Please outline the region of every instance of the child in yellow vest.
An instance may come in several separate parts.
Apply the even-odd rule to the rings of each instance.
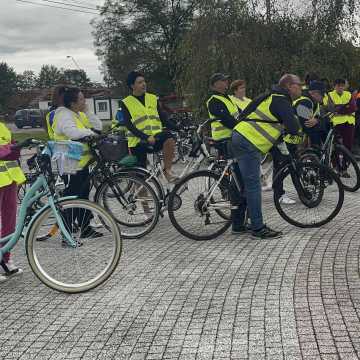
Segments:
[[[0,122],[0,208],[1,230],[1,238],[2,238],[14,232],[16,224],[17,202],[17,186],[26,180],[25,176],[22,171],[17,162],[20,155],[20,150],[13,145],[14,144],[11,138],[11,133],[4,123]],[[14,275],[21,274],[22,270],[14,265],[9,253],[5,253],[2,260],[0,268],[0,282],[5,281],[10,277]]]

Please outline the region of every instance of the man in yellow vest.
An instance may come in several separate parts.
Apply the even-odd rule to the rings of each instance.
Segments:
[[[164,172],[165,176],[170,183],[178,178],[171,172],[175,149],[175,142],[174,137],[171,132],[164,129],[165,128],[177,130],[168,120],[166,115],[161,109],[156,95],[147,92],[146,82],[143,74],[136,71],[131,71],[128,75],[127,80],[127,84],[132,94],[123,99],[119,104],[122,111],[122,121],[127,130],[128,145],[132,154],[136,156],[139,166],[146,168],[147,158],[148,153],[163,151],[164,159]]]
[[[326,94],[324,98],[324,106],[330,111],[334,112],[336,114],[330,119],[333,125],[337,134],[341,137],[344,145],[351,151],[353,146],[355,127],[355,118],[354,109],[351,105],[352,99],[352,94],[348,91],[345,90],[346,86],[346,79],[337,79],[334,83],[334,90]],[[343,174],[347,177],[348,174]]]
[[[283,137],[288,149],[292,154],[296,154],[299,145],[303,143],[305,135],[309,137],[311,142],[311,146],[320,146],[322,142],[326,137],[326,133],[323,129],[320,117],[320,104],[325,92],[325,85],[319,81],[311,81],[308,85],[307,90],[303,90],[302,95],[293,102],[294,109],[299,121],[300,128],[298,135],[287,135]],[[283,156],[277,147],[273,147],[271,152],[274,163],[274,167],[273,178],[277,173],[280,170]],[[293,205],[297,202],[286,195],[282,186],[280,186],[273,189],[280,197],[280,202],[286,205]],[[304,118],[304,109],[307,109],[308,114]]]
[[[17,147],[12,140],[11,133],[4,123],[0,121],[0,207],[1,229],[1,238],[3,238],[15,231],[16,224],[17,202],[17,189],[18,185],[26,181],[25,176],[20,167],[17,161],[20,156],[20,147]],[[0,265],[0,282],[6,281],[10,277],[14,275],[21,274],[22,270],[14,265],[9,253],[6,253]]]
[[[271,150],[273,146],[277,144],[284,128],[288,134],[295,135],[298,133],[299,127],[298,121],[294,113],[292,101],[301,95],[301,82],[298,76],[290,74],[286,74],[279,81],[278,85],[274,87],[270,93],[260,96],[252,101],[242,114],[239,123],[235,126],[232,137],[232,144],[233,154],[238,162],[244,184],[247,203],[250,215],[253,236],[262,239],[278,237],[281,236],[281,232],[273,230],[266,226],[263,221],[262,210],[260,170],[262,157]]]
[[[221,73],[214,73],[210,79],[210,86],[212,93],[206,104],[209,116],[212,120],[211,125],[212,137],[215,142],[215,146],[220,156],[226,157],[228,153],[228,146],[231,136],[233,127],[237,124],[237,119],[241,110],[236,104],[232,96],[226,95],[229,87],[229,77]],[[231,186],[230,199],[232,207],[231,213],[232,221],[232,234],[241,234],[246,232],[247,228],[245,223],[246,205],[246,199],[236,190],[236,186]],[[241,175],[238,166],[236,166],[235,171],[238,179],[241,179]]]

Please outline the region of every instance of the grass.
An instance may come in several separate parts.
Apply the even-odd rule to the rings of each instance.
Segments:
[[[12,136],[13,139],[18,142],[24,141],[26,139],[31,138],[41,140],[48,140],[48,135],[45,131],[39,132],[41,131],[25,131],[27,132],[23,132],[13,133]]]

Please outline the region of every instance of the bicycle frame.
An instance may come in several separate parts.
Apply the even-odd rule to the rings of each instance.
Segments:
[[[14,233],[10,234],[5,237],[0,239],[0,244],[6,244],[0,248],[0,262],[1,262],[4,254],[12,249],[20,239],[25,228],[25,236],[26,238],[27,231],[35,219],[45,210],[50,207],[54,214],[58,225],[68,244],[73,247],[76,247],[76,243],[68,232],[60,215],[56,207],[56,203],[62,200],[71,199],[76,198],[73,196],[55,199],[51,193],[45,177],[42,173],[33,184],[29,190],[25,195],[20,207],[16,228]],[[27,226],[25,222],[27,214],[27,210],[30,209],[33,204],[43,196],[47,196],[48,200],[48,204],[45,205],[35,213],[35,214]]]

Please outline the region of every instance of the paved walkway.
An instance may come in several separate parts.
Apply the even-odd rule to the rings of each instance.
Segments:
[[[120,265],[108,282],[89,293],[77,295],[65,295],[48,289],[35,278],[28,266],[22,246],[18,246],[15,253],[17,260],[25,270],[23,276],[1,285],[0,313],[0,359],[180,359],[184,360],[235,359],[360,359],[360,279],[359,274],[360,232],[360,195],[347,193],[343,209],[334,221],[320,229],[310,230],[299,229],[286,224],[273,209],[267,212],[268,224],[282,229],[286,235],[280,239],[265,241],[255,240],[247,236],[237,237],[228,233],[212,241],[196,242],[182,237],[171,227],[168,219],[164,218],[152,234],[143,239],[124,242],[124,251]]]

